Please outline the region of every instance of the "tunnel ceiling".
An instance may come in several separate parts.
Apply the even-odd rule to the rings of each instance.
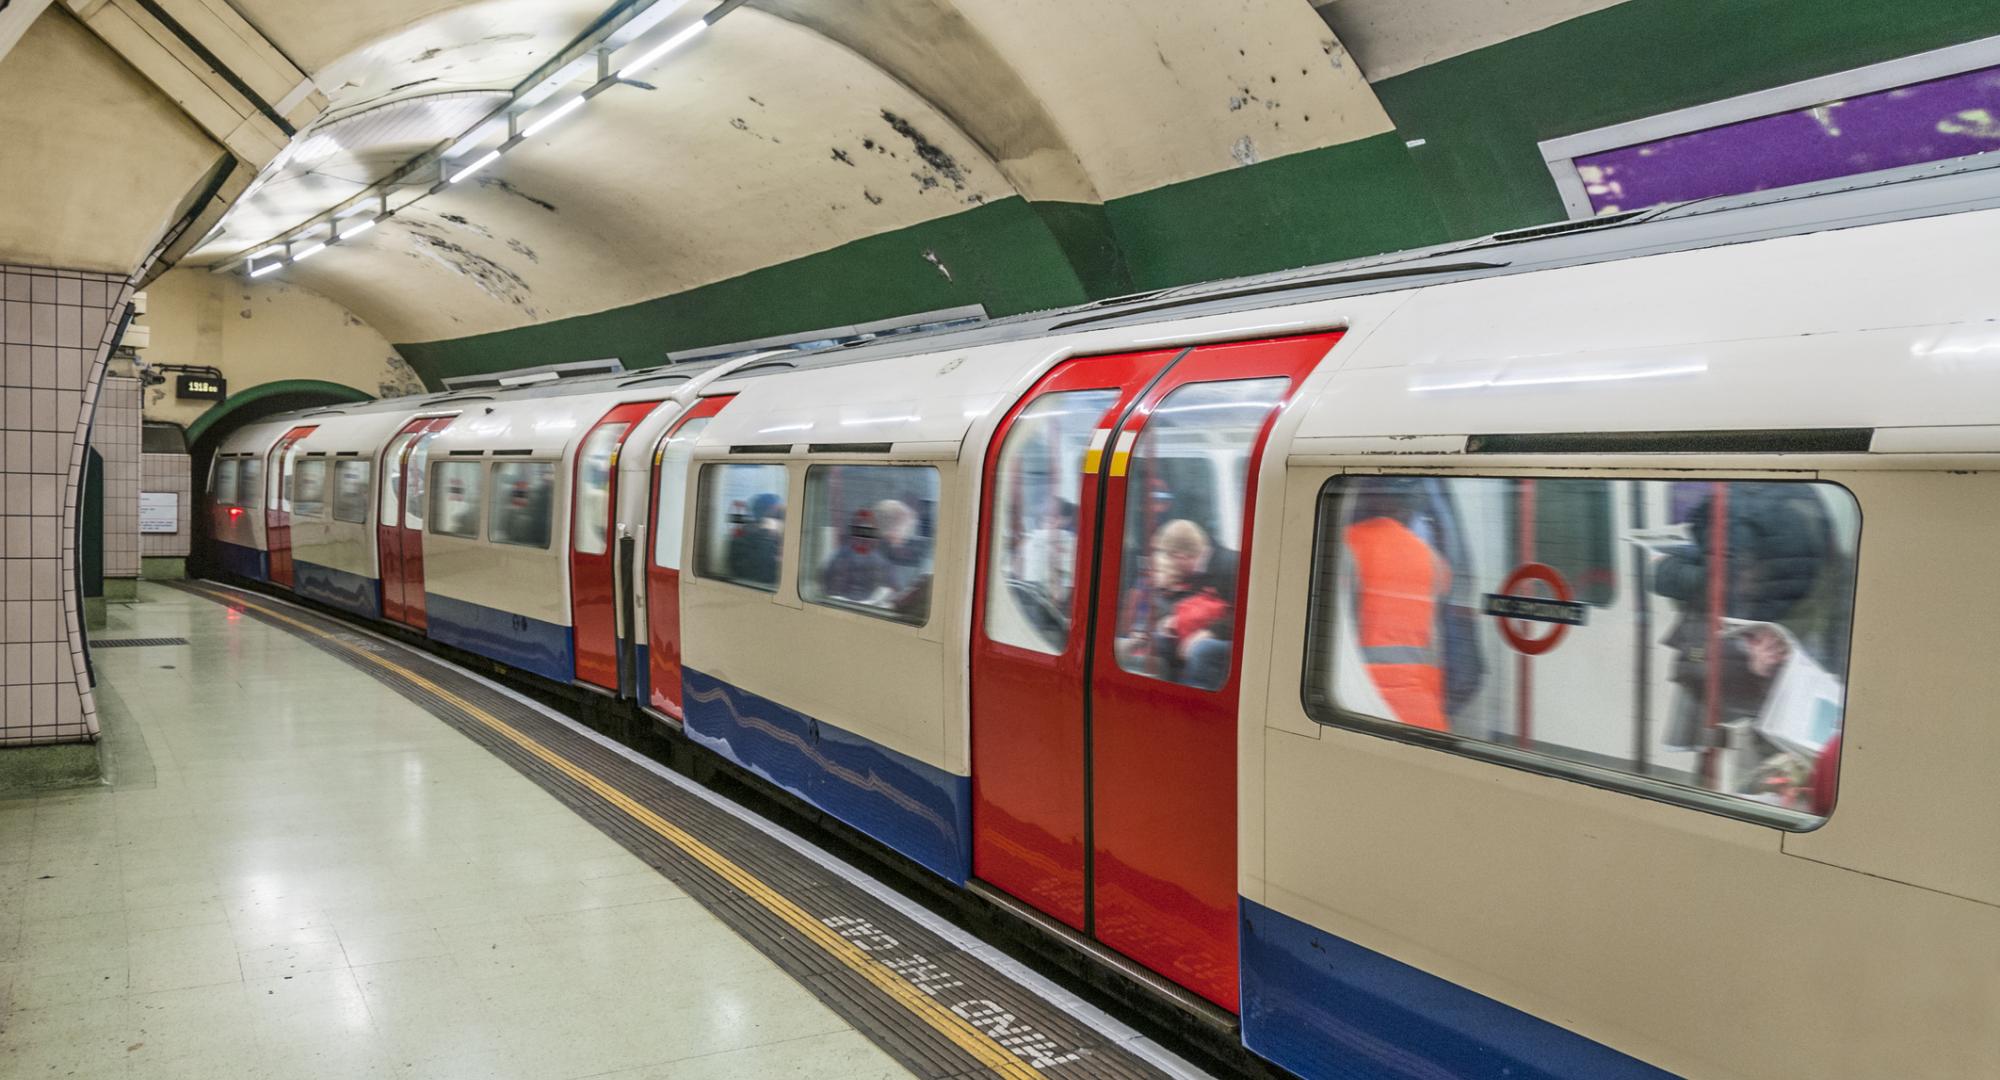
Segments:
[[[1094,0],[871,0],[833,5],[791,0],[754,0],[633,84],[602,94],[583,114],[516,149],[477,180],[427,197],[370,234],[283,271],[287,279],[342,301],[396,342],[458,337],[610,308],[688,289],[1012,197],[1083,206],[1391,129],[1389,120],[1324,19],[1305,0]],[[459,133],[604,14],[600,0],[481,0],[413,5],[383,0],[331,7],[272,0],[237,0],[243,15],[316,80],[328,110],[189,258],[197,264],[242,254],[372,184],[414,155]],[[946,279],[967,271],[940,257],[931,271]]]
[[[534,348],[615,356],[634,340],[674,344],[676,324],[702,322],[694,338],[729,340],[974,301],[1012,310],[1439,241],[1561,217],[1536,140],[2000,31],[1990,0],[1944,0],[1921,11],[1769,0],[1756,8],[1699,0],[1700,20],[1665,0],[748,0],[677,52],[467,182],[423,197],[371,232],[281,271],[284,280],[341,302],[413,356],[430,346],[527,333]],[[0,11],[0,68],[0,163],[13,189],[0,205],[0,255],[81,267],[130,270],[181,214],[194,222],[169,260],[223,267],[454,141],[546,65],[641,11],[670,11],[664,29],[718,10],[713,0],[357,0],[337,5],[275,0],[15,0]],[[543,327],[572,317],[632,310],[617,339],[572,341]]]

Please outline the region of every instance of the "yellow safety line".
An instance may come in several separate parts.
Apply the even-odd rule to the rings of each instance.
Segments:
[[[752,874],[695,837],[507,723],[397,663],[349,645],[336,636],[274,610],[238,597],[228,597],[226,601],[256,610],[266,616],[335,643],[352,654],[386,668],[439,697],[579,783],[677,847],[775,915],[840,962],[862,976],[1001,1077],[1037,1078],[1043,1074],[1018,1058],[983,1031],[921,991]]]

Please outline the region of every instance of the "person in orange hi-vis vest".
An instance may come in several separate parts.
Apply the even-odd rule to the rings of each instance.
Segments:
[[[1354,522],[1345,529],[1344,540],[1356,571],[1352,589],[1362,659],[1380,696],[1401,724],[1447,732],[1443,648],[1438,606],[1451,589],[1451,571],[1443,558],[1409,526],[1415,507],[1399,493],[1375,491],[1361,495]]]

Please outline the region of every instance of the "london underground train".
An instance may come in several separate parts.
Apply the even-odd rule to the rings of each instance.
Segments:
[[[209,490],[224,566],[546,678],[617,696],[937,876],[1101,951],[1196,1010],[1229,1015],[1249,1050],[1305,1078],[2000,1075],[2000,846],[1994,838],[2000,576],[2000,187],[1987,171],[1785,201],[1751,198],[1345,266],[1171,292],[847,350],[289,415],[240,429],[218,455]],[[317,568],[374,580],[313,593]]]

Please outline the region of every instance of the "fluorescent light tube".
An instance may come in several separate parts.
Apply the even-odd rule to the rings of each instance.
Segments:
[[[537,119],[521,132],[521,137],[526,138],[534,136],[564,117],[575,111],[585,104],[587,99],[579,95]]]
[[[337,235],[339,239],[344,240],[357,236],[374,227],[379,219],[372,217],[368,217],[344,231],[339,231]]]
[[[249,272],[249,276],[253,278],[265,276],[281,268],[284,264],[281,262],[271,262],[262,267],[253,267]]]
[[[627,79],[694,37],[707,27],[707,21],[697,21],[673,35],[659,45],[648,51],[630,64],[621,67],[617,73],[618,78]]]
[[[317,242],[306,247],[291,256],[291,261],[295,263],[300,262],[323,251],[327,246],[325,242]]]
[[[456,184],[471,176],[494,162],[501,156],[501,152],[496,149],[488,152],[471,164],[450,177],[448,183]]]

